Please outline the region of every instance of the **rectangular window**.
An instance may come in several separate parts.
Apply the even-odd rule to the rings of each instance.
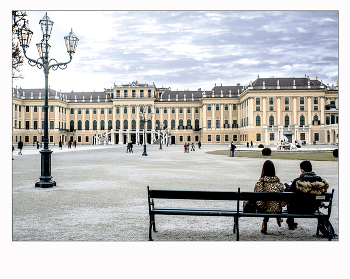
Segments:
[[[167,113],[167,107],[164,107],[164,113]]]
[[[237,141],[238,139],[237,135],[233,135],[233,141]]]
[[[314,104],[318,104],[318,97],[314,97]]]
[[[143,99],[144,95],[144,90],[140,90],[140,97],[142,97]]]
[[[216,104],[216,111],[219,111],[220,109],[220,105],[218,104]]]
[[[211,135],[208,135],[208,142],[211,142]]]
[[[300,111],[304,111],[304,106],[300,106]]]
[[[96,108],[93,108],[93,114],[96,114],[97,112]]]
[[[273,141],[274,141],[275,137],[275,134],[274,133],[270,133],[270,140]]]
[[[211,128],[211,120],[207,120],[207,128]]]
[[[127,106],[124,106],[124,114],[127,114]]]
[[[89,108],[86,108],[86,114],[89,114]]]
[[[148,106],[148,113],[151,113],[151,106]]]
[[[179,136],[180,143],[181,142],[183,142],[183,136]]]
[[[199,113],[199,108],[197,107],[195,107],[195,113]]]
[[[50,112],[54,112],[54,107],[52,106],[50,106]]]
[[[135,98],[136,96],[136,91],[134,90],[132,90],[132,97]]]
[[[37,106],[34,106],[34,112],[37,112]]]
[[[211,111],[211,104],[208,104],[207,107],[207,111]]]
[[[237,110],[237,105],[235,104],[233,104],[232,108],[233,106],[233,110]]]
[[[187,113],[191,113],[191,107],[187,107]]]
[[[156,110],[156,114],[159,114],[159,108],[157,106]]]
[[[219,142],[220,142],[220,135],[216,135],[216,141]]]
[[[305,133],[300,133],[300,140],[305,140]]]
[[[25,142],[29,142],[29,136],[25,136]]]
[[[128,91],[126,90],[124,90],[124,97],[128,97]]]
[[[70,110],[70,114],[74,114],[74,108],[71,108]]]
[[[172,107],[171,109],[171,113],[175,113],[175,107]]]
[[[256,141],[261,141],[261,135],[262,134],[258,133],[256,135]]]
[[[304,104],[304,97],[300,97],[300,104]]]
[[[120,112],[120,107],[118,106],[116,106],[116,114],[119,114]]]
[[[81,108],[78,108],[78,114],[81,114]]]
[[[256,106],[256,111],[260,111],[260,106]]]
[[[26,106],[26,112],[29,112],[29,106]]]
[[[52,144],[53,140],[53,136],[50,136],[50,141]]]
[[[104,114],[104,108],[101,108],[101,114]]]
[[[229,140],[229,136],[227,135],[225,135],[225,142],[228,142]]]
[[[29,129],[29,121],[25,121],[25,129]]]
[[[89,142],[89,136],[85,136],[85,141],[86,143]]]
[[[81,140],[81,136],[78,136],[78,141],[80,144]]]
[[[285,111],[289,111],[289,106],[285,106]]]
[[[227,111],[228,111],[228,104],[225,104],[224,106],[224,110]]]
[[[35,121],[34,122],[34,129],[37,129],[37,123],[39,122]]]
[[[258,96],[256,99],[256,105],[259,106],[260,104],[260,98]]]
[[[319,133],[314,133],[314,139],[315,141],[319,141]]]
[[[272,105],[274,104],[274,98],[273,97],[269,97],[269,104]]]
[[[274,106],[269,106],[269,110],[272,111],[274,110]]]
[[[285,97],[285,105],[289,105],[289,97]]]
[[[37,136],[33,136],[33,143],[36,143],[37,141]]]
[[[179,113],[183,113],[183,108],[181,107],[179,107]]]
[[[108,108],[108,114],[112,114],[112,108]]]
[[[151,90],[148,90],[148,96],[150,99],[151,95]]]
[[[50,129],[54,129],[54,121],[50,121]]]
[[[216,120],[216,128],[220,128],[220,120]]]
[[[317,111],[318,110],[318,106],[314,106],[314,110]]]
[[[116,97],[118,97],[119,99],[120,95],[120,90],[117,90],[116,93]]]

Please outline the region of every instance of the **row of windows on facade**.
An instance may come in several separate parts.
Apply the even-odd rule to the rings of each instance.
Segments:
[[[136,96],[137,98],[136,90],[132,90],[131,97],[135,98]],[[120,90],[116,90],[116,94],[115,95],[117,98],[121,97],[121,95]],[[139,98],[140,96],[141,98],[145,97],[144,92],[144,90],[140,90]],[[124,90],[124,95],[123,95],[126,99],[128,96],[128,90]],[[149,98],[152,97],[152,90],[148,90],[148,96]],[[114,94],[115,93],[111,93],[111,98],[114,98]]]
[[[338,124],[338,116],[331,114],[330,116],[326,116],[326,125],[334,124]],[[186,127],[184,124],[184,121],[180,118],[178,128],[182,130],[184,126],[187,128],[192,129],[191,119],[187,119]],[[248,117],[244,117],[246,118],[241,119],[241,126],[243,127],[248,126]],[[290,118],[287,114],[284,119],[284,126],[290,126]],[[305,116],[301,114],[299,123],[300,127],[305,125]],[[315,125],[320,125],[320,121],[317,115],[315,115],[312,124]],[[261,126],[261,116],[256,116],[255,126]],[[269,126],[274,126],[275,124],[274,116],[269,116]],[[125,119],[123,122],[123,129],[129,129],[128,120]],[[221,120],[217,119],[215,122],[215,128],[221,128]],[[100,124],[100,130],[105,130],[105,121],[101,119]],[[77,130],[82,130],[82,122],[80,119],[77,123]],[[131,129],[136,129],[136,120],[131,120]],[[174,118],[171,122],[171,129],[177,129]],[[207,123],[207,128],[212,128],[212,120],[208,118]],[[163,123],[162,129],[166,129],[168,126],[168,120],[164,120]],[[227,118],[223,124],[223,128],[230,128]],[[232,128],[238,128],[237,120],[233,120],[232,124]],[[85,130],[89,130],[89,125],[90,121],[86,119],[85,124]],[[97,122],[98,121],[94,120],[92,129],[97,131]],[[108,120],[108,130],[112,130],[112,120]],[[120,130],[120,120],[116,120],[116,130]],[[25,129],[30,129],[30,121],[25,121]],[[59,123],[59,127],[62,129],[66,129],[65,122]],[[19,124],[17,128],[17,120],[15,120],[15,128],[21,129],[21,121],[18,121]],[[197,118],[195,121],[195,129],[199,129],[199,121]],[[70,130],[74,130],[74,122],[72,119],[70,122]],[[54,129],[54,120],[49,122],[50,129]],[[151,120],[147,120],[147,129],[151,129]],[[160,121],[156,119],[156,129],[160,129]],[[34,121],[33,129],[38,129],[38,121]],[[140,121],[140,129],[144,129],[143,121]],[[42,121],[42,128],[44,125],[44,121]]]
[[[207,139],[208,143],[213,141],[213,136],[215,136],[215,141],[220,143],[221,139],[221,135],[213,135],[209,134],[207,135]],[[229,135],[223,135],[224,137],[224,141],[227,142],[231,141],[237,142],[238,140],[238,135],[234,134],[236,135],[232,135],[232,139]],[[240,141],[248,141],[248,134],[240,134],[239,137],[240,137]],[[314,133],[313,136],[313,140],[317,142],[321,139],[320,138],[319,133]],[[261,142],[262,138],[261,133],[256,133],[256,139],[255,137],[256,142]],[[275,133],[271,132],[273,133],[269,133],[269,137],[270,141],[275,141]],[[306,134],[304,133],[300,133],[300,140],[302,141],[306,140]],[[187,141],[185,142],[190,142],[192,141],[192,137],[193,136],[189,135],[186,137]],[[89,143],[90,141],[90,136],[85,136],[85,143]],[[179,138],[179,142],[183,142],[184,140],[184,136],[180,134]],[[82,136],[77,136],[77,142],[80,143],[82,142]],[[25,143],[29,143],[30,141],[29,142],[30,137],[29,136],[25,136]],[[49,142],[53,143],[54,142],[54,138],[53,136],[49,136]],[[33,136],[33,143],[34,143],[38,141],[38,137],[37,136]],[[194,141],[198,142],[200,136],[196,135],[194,137]],[[43,142],[44,136],[41,136],[41,142]],[[18,138],[16,135],[16,142],[18,142]],[[73,141],[73,137],[71,135],[71,141]]]

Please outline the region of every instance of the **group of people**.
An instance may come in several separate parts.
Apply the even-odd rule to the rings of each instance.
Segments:
[[[195,151],[195,145],[192,141],[191,145],[190,143],[185,143],[184,146],[184,153],[189,153],[189,150],[191,146],[191,151]],[[200,141],[198,144],[198,145],[200,149]]]
[[[254,192],[289,192],[310,193],[310,188],[313,194],[321,194],[327,191],[329,186],[328,182],[317,175],[312,170],[312,165],[310,161],[304,161],[300,163],[300,167],[301,175],[297,178],[293,180],[291,184],[283,184],[276,175],[275,168],[273,162],[269,160],[266,160],[263,165],[260,179],[255,185]],[[295,203],[287,203],[283,201],[256,201],[257,208],[257,212],[266,213],[282,213],[282,207],[287,206],[288,213],[314,213],[320,206],[321,202],[316,200],[312,203],[305,203],[301,202]],[[299,225],[294,220],[294,218],[287,218],[286,222],[290,230],[294,230]],[[266,234],[267,230],[267,223],[270,218],[264,217],[262,225],[261,232]],[[283,221],[281,218],[277,218],[277,223],[280,227]]]
[[[133,143],[131,142],[130,141],[127,145],[127,153],[133,153]]]
[[[250,145],[249,147],[249,142],[247,142],[247,148],[250,148],[248,147],[253,148],[253,142],[251,140]]]

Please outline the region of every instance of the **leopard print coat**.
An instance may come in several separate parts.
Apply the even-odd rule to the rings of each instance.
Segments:
[[[255,184],[254,192],[284,192],[284,185],[282,184],[277,176],[271,177],[266,176],[261,178],[260,178],[258,182]],[[258,208],[258,212],[275,213],[279,213],[282,211],[282,207],[286,206],[286,202],[284,201],[257,201],[256,203]]]

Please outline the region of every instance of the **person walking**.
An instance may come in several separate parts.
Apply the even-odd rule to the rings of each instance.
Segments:
[[[71,147],[71,141],[68,141],[68,149],[72,148]]]
[[[253,142],[251,140],[251,148],[253,148]]]
[[[20,141],[18,143],[18,148],[20,151],[19,150],[18,155],[22,155],[23,143],[20,138]]]
[[[186,153],[187,145],[185,142],[184,147],[184,153]]]
[[[74,142],[74,148],[76,148],[76,139]]]
[[[37,140],[37,149],[39,149],[39,142]]]
[[[254,192],[284,192],[284,185],[276,175],[275,172],[275,168],[273,162],[269,160],[266,160],[263,165],[260,179],[256,183],[254,188]],[[257,209],[257,213],[282,213],[282,207],[286,206],[286,203],[283,201],[256,201]],[[266,234],[267,230],[267,223],[270,219],[268,217],[264,217],[262,225],[261,232],[262,233]],[[276,218],[278,226],[280,227],[283,220],[282,218]]]
[[[198,145],[199,149],[201,149],[201,142],[199,140]]]
[[[231,153],[231,157],[234,157],[234,152],[236,147],[233,143],[233,140],[231,143],[231,148],[230,149]]]
[[[60,139],[59,144],[59,149],[63,150],[62,149],[62,143]]]

